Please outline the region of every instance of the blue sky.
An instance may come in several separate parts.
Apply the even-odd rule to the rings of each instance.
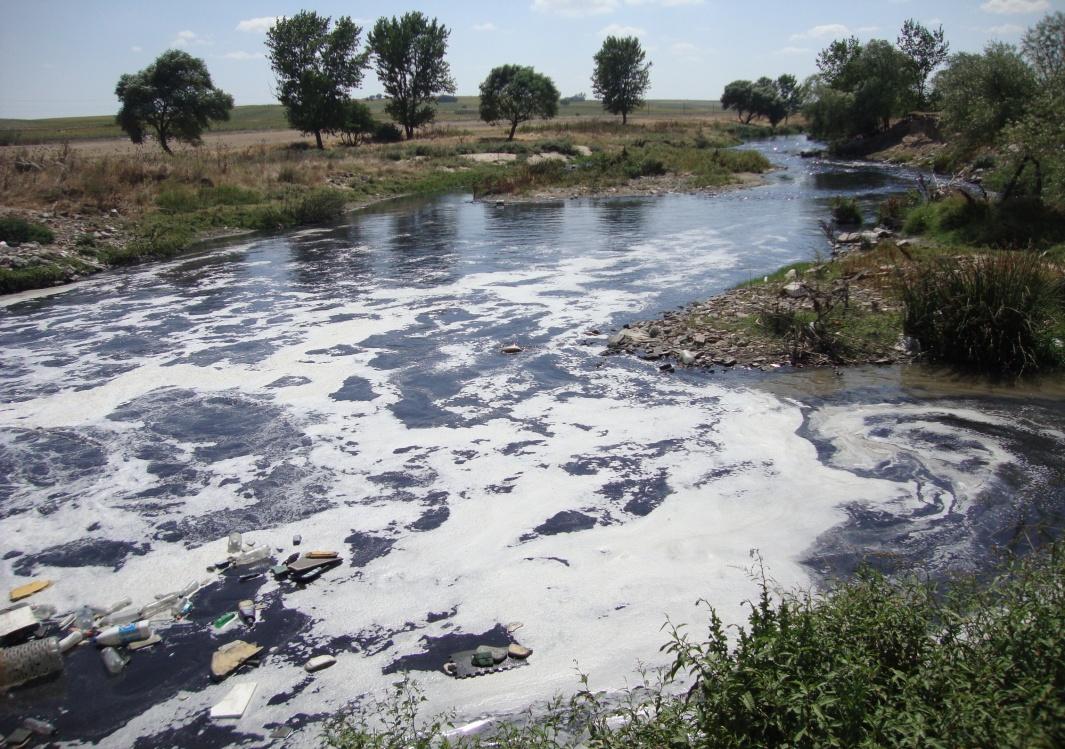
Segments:
[[[1047,13],[1065,9],[1065,0],[870,0],[842,2],[823,0],[764,1],[706,0],[506,0],[458,2],[383,2],[196,0],[0,0],[0,117],[38,117],[112,113],[118,109],[112,90],[121,74],[141,69],[167,48],[179,47],[205,59],[217,85],[234,95],[237,104],[273,103],[273,79],[264,56],[264,33],[272,18],[308,8],[330,16],[349,15],[369,26],[377,17],[416,9],[438,18],[452,30],[448,57],[461,94],[473,94],[491,67],[504,63],[528,64],[551,76],[564,95],[590,90],[591,59],[606,34],[637,34],[653,60],[651,98],[716,99],[727,81],[790,72],[802,78],[814,72],[816,53],[836,37],[852,34],[894,40],[904,19],[914,17],[929,25],[942,23],[954,51],[978,51],[992,38],[1016,43],[1025,29]],[[381,91],[371,73],[360,90],[363,96]]]

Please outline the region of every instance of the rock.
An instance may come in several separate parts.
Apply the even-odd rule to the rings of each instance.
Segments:
[[[674,366],[670,363],[666,363],[659,366],[659,370],[666,373],[671,373],[675,371]]]
[[[511,643],[508,649],[508,653],[509,657],[519,659],[524,659],[531,655],[532,651],[517,643]]]
[[[515,344],[509,344],[504,346],[500,349],[501,353],[508,354],[514,354],[522,352],[523,350],[521,347]]]
[[[886,228],[881,226],[876,226],[872,231],[876,234],[878,238],[883,239],[889,238],[894,236],[894,232]]]
[[[837,236],[836,241],[842,244],[856,244],[862,242],[862,233],[858,232],[851,232],[849,233],[841,233]]]
[[[787,272],[784,277],[786,281],[793,281],[797,279],[797,272],[795,268],[790,268]]]
[[[690,366],[694,364],[696,360],[696,356],[691,350],[680,350],[677,354],[679,361],[686,366]]]
[[[866,231],[860,233],[860,241],[864,244],[875,244],[879,242],[880,236],[876,231]]]
[[[649,336],[641,330],[628,328],[625,328],[608,339],[608,346],[612,348],[617,348],[632,345],[642,344],[649,340]]]
[[[898,239],[895,244],[900,249],[905,249],[911,247],[913,243],[912,240],[906,239]]]
[[[732,367],[737,364],[737,360],[733,357],[724,357],[713,360],[716,364],[727,367]]]
[[[784,286],[781,290],[780,295],[795,299],[807,297],[808,293],[808,289],[802,282],[793,282]]]

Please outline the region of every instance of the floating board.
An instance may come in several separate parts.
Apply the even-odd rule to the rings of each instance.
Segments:
[[[508,658],[491,666],[479,667],[473,665],[472,660],[475,650],[452,653],[450,661],[455,664],[454,677],[459,679],[475,677],[487,674],[505,671],[529,665],[529,661],[524,659]]]
[[[223,700],[213,706],[210,711],[210,717],[218,719],[231,718],[240,718],[244,713],[252,697],[257,685],[255,682],[247,682],[233,687]]]

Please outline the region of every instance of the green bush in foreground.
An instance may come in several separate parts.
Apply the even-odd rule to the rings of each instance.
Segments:
[[[1016,251],[959,263],[953,261],[927,264],[918,272],[905,277],[901,285],[901,294],[905,307],[903,330],[916,339],[929,359],[955,365],[988,371],[1015,372],[1060,366],[1065,360],[1065,353],[1052,334],[1065,315],[1061,277],[1040,258],[1031,253]]]
[[[851,198],[835,198],[832,202],[832,217],[839,225],[860,226],[863,222],[863,217],[857,201]]]
[[[763,575],[759,600],[751,603],[747,624],[731,637],[711,607],[708,636],[696,639],[677,627],[664,650],[675,659],[658,681],[632,689],[618,702],[588,690],[587,679],[569,703],[552,702],[539,717],[527,716],[480,737],[447,739],[444,734],[453,715],[419,719],[420,691],[405,680],[388,697],[356,714],[340,716],[327,731],[327,744],[341,749],[444,746],[551,747],[579,745],[608,749],[631,747],[1048,747],[1065,746],[1065,554],[1057,545],[1017,562],[991,581],[956,580],[946,592],[915,578],[894,581],[867,571],[823,594],[793,593],[775,601]]]
[[[53,242],[55,238],[54,233],[46,226],[35,222],[31,222],[16,216],[0,217],[0,241],[5,241],[11,244],[20,244],[24,242],[35,242],[46,244]]]

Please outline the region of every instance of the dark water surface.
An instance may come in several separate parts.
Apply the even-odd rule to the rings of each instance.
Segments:
[[[494,207],[456,197],[393,203],[354,215],[343,225],[266,238],[161,265],[108,274],[50,296],[27,296],[0,309],[0,584],[10,587],[44,576],[56,585],[32,599],[63,611],[131,596],[138,607],[190,580],[205,580],[190,624],[158,626],[164,642],[109,679],[91,646],[69,655],[62,680],[17,691],[0,703],[0,731],[30,714],[57,722],[61,738],[118,746],[265,745],[278,724],[300,728],[289,744],[316,746],[317,720],[351,701],[387,688],[405,668],[418,672],[432,709],[458,708],[464,717],[511,711],[575,686],[574,659],[600,689],[622,686],[636,662],[656,655],[663,620],[701,622],[694,600],[712,599],[727,622],[742,620],[741,602],[752,593],[749,550],[758,548],[782,587],[851,572],[863,560],[890,571],[987,569],[1004,550],[1021,550],[1057,534],[1062,526],[1065,413],[1060,382],[997,387],[951,380],[919,368],[761,374],[682,372],[664,376],[652,363],[599,355],[611,330],[828,250],[818,225],[835,195],[856,195],[866,206],[909,185],[911,174],[889,167],[801,160],[801,137],[754,144],[780,166],[764,187],[719,195],[587,200]],[[308,548],[340,550],[346,562],[305,587],[207,574],[232,529],[287,556],[295,532]],[[456,683],[437,671],[449,652],[478,642],[518,640],[536,650],[530,668]],[[211,650],[237,636],[268,648],[261,666],[216,685],[207,677]],[[263,605],[260,624],[215,638],[205,623],[252,595]],[[240,721],[211,721],[205,713],[235,682],[256,681],[256,696]],[[338,656],[336,667],[308,676],[302,661],[324,651]],[[515,357],[498,353],[510,341],[526,349]]]

